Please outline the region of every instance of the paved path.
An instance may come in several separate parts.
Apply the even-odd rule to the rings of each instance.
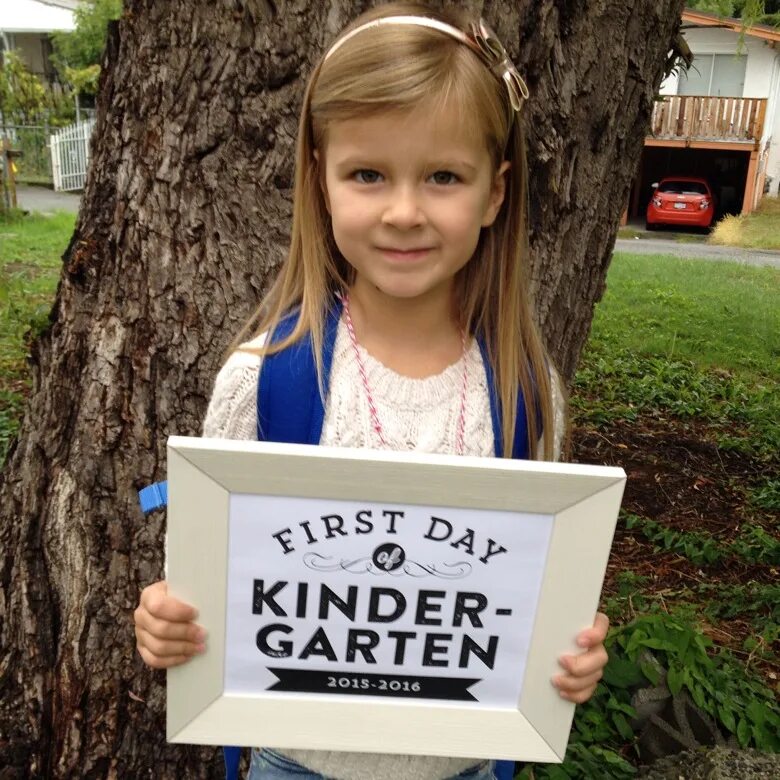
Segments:
[[[18,207],[27,211],[33,211],[45,213],[49,213],[60,210],[76,213],[78,212],[81,194],[68,192],[55,192],[47,187],[24,185],[19,184],[17,188],[17,201]]]
[[[673,240],[653,237],[655,238],[623,239],[617,239],[615,246],[615,251],[636,254],[664,254],[687,258],[694,258],[715,261],[730,261],[748,265],[767,266],[780,269],[780,251],[748,249],[710,245],[696,242],[682,243]]]

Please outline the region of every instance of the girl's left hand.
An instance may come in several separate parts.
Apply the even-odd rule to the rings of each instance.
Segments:
[[[577,638],[577,644],[586,650],[580,654],[560,656],[559,663],[566,673],[554,676],[552,682],[564,699],[581,704],[590,698],[603,674],[603,670],[609,658],[603,644],[609,628],[609,620],[605,614],[597,613],[593,626],[582,631]]]

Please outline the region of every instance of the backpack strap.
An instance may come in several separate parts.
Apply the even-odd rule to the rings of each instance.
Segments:
[[[241,747],[231,746],[226,746],[222,748],[225,767],[225,774],[226,780],[238,780],[239,776],[239,767],[242,749]]]
[[[513,780],[516,768],[515,762],[510,760],[497,760],[494,769],[494,773],[496,780]]]
[[[308,335],[280,352],[263,356],[259,375],[257,393],[257,436],[259,441],[319,444],[324,418],[324,400],[320,393],[312,340]],[[327,314],[323,335],[322,369],[323,391],[327,395],[337,329],[341,313],[341,304],[339,300]],[[283,318],[275,329],[271,337],[273,343],[277,343],[287,337],[293,330],[299,317],[296,310]]]
[[[487,380],[492,423],[494,438],[494,451],[497,458],[503,457],[502,422],[500,403],[495,381],[495,373],[488,357],[487,344],[481,335],[477,340],[481,352]],[[529,455],[527,418],[523,391],[518,389],[516,420],[513,443],[512,459],[528,459]]]
[[[138,494],[141,509],[144,514],[148,514],[152,511],[167,506],[167,481],[161,481],[150,485],[140,490]]]

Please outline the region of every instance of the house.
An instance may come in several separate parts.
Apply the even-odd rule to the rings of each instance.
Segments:
[[[660,97],[654,109],[650,134],[646,138],[638,174],[632,189],[627,217],[642,219],[653,190],[651,185],[667,175],[700,176],[708,179],[717,199],[718,215],[747,213],[753,210],[766,190],[776,196],[780,182],[780,29],[758,25],[744,29],[740,19],[726,19],[701,11],[685,10],[682,17],[686,41],[695,57],[690,71],[672,74],[661,84]]]
[[[74,11],[80,0],[1,0],[0,5],[0,52],[14,49],[19,51],[22,60],[30,71],[46,82],[53,83],[57,78],[50,60],[51,48],[50,33],[57,31],[71,31],[75,29]]]

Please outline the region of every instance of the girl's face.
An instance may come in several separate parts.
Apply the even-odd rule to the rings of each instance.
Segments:
[[[356,289],[368,283],[382,295],[405,299],[450,297],[455,274],[471,259],[477,245],[481,228],[493,224],[504,197],[504,174],[510,164],[505,161],[495,173],[485,143],[464,129],[464,123],[454,111],[428,117],[422,109],[404,113],[389,113],[331,123],[318,161],[324,164],[324,192],[335,241],[342,255],[356,271]]]

